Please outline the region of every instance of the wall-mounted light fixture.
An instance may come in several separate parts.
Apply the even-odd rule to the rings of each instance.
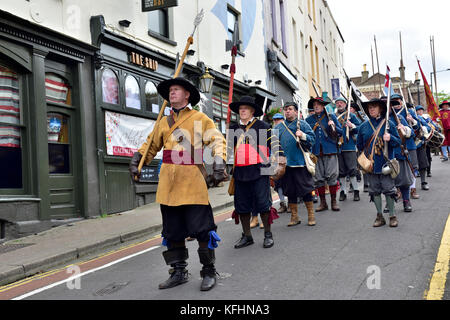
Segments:
[[[199,78],[200,86],[200,90],[204,93],[208,93],[211,91],[214,79],[215,79],[209,72],[209,70],[207,66],[205,69],[205,73]]]
[[[257,85],[259,85],[263,82],[260,80],[259,80],[255,81],[256,86]]]
[[[222,67],[220,68],[227,70],[229,68],[229,64],[224,64],[220,66]]]
[[[130,21],[126,20],[121,20],[118,22],[120,26],[128,28],[131,23]]]
[[[192,56],[195,54],[195,50],[191,49],[187,51],[187,55]]]

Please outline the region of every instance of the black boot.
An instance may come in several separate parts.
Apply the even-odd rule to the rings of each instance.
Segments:
[[[344,191],[342,190],[340,193],[339,201],[345,201],[347,197]]]
[[[234,247],[237,249],[245,247],[254,243],[252,236],[247,236],[243,233],[242,232],[242,236],[240,240],[236,243]]]
[[[211,289],[215,286],[216,282],[216,275],[217,273],[214,265],[215,261],[215,251],[208,248],[199,248],[198,251],[200,262],[204,266],[200,272],[201,278],[202,276],[202,281],[200,289],[202,291],[207,291]]]
[[[429,190],[430,189],[427,182],[423,182],[422,184],[421,182],[421,186],[422,190]]]
[[[412,208],[410,200],[404,200],[403,203],[404,208],[404,212],[412,212]]]
[[[273,246],[274,244],[274,242],[272,234],[270,231],[266,231],[264,235],[264,240],[263,247],[265,248],[269,248]]]
[[[171,288],[184,283],[188,281],[188,272],[186,268],[187,264],[186,260],[188,259],[188,252],[187,248],[174,248],[163,252],[163,256],[167,264],[172,266],[172,269],[169,270],[170,277],[164,282],[159,285],[159,289],[164,289]]]
[[[353,201],[360,201],[360,199],[359,190],[354,190],[354,194]]]

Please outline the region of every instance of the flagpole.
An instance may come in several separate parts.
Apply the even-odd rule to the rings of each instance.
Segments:
[[[430,39],[431,53],[433,69],[434,76],[435,94],[435,99],[437,103],[438,101],[438,92],[437,87],[436,68],[435,54],[434,41],[434,36],[431,36]]]
[[[371,52],[372,68],[372,72],[373,76],[375,75],[374,70],[374,64],[373,49],[371,44]],[[374,92],[376,92],[376,85],[374,81],[373,85],[374,83]]]
[[[403,89],[401,89],[401,92],[403,96],[405,96],[404,91],[405,93],[405,68],[403,62],[403,58],[402,43],[401,32],[399,32],[400,48],[400,65],[401,77],[402,85]]]
[[[375,48],[377,64],[378,74],[380,74],[379,64],[378,53],[376,40],[376,36],[374,34],[374,38]],[[382,95],[381,90],[381,84],[380,79],[378,76],[379,82],[379,90],[380,96]]]

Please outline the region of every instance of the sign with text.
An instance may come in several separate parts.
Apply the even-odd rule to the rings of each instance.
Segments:
[[[332,91],[332,99],[335,100],[340,97],[340,88],[339,79],[331,79]]]
[[[156,120],[154,120],[136,117],[114,112],[106,111],[105,114],[105,131],[107,155],[118,156],[132,157],[133,155],[146,140],[149,134],[153,129]],[[162,149],[156,156],[155,158],[160,159],[162,158]]]
[[[139,177],[139,182],[158,182],[159,180],[159,176],[160,166],[156,167],[152,166],[143,166],[141,172],[140,179]]]
[[[145,56],[139,54],[132,51],[129,55],[129,61],[134,64],[144,67],[153,71],[156,71],[158,67],[158,63],[157,61]]]
[[[178,5],[178,0],[142,0],[142,10],[143,12],[156,10],[176,6]]]

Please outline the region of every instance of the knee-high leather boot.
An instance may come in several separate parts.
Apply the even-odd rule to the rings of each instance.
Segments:
[[[162,253],[166,263],[172,267],[169,271],[170,277],[164,282],[159,285],[159,289],[164,289],[171,288],[178,285],[182,284],[188,281],[188,270],[186,269],[188,256],[188,250],[185,246],[180,248],[173,248],[166,251]]]
[[[202,276],[202,281],[200,289],[202,291],[207,291],[211,289],[215,286],[216,282],[216,270],[214,265],[215,261],[215,251],[208,248],[199,248],[198,251],[200,262],[203,266],[202,270],[200,272],[201,278]]]
[[[308,226],[312,226],[316,225],[315,217],[314,206],[313,201],[309,201],[311,202],[305,202],[305,205],[307,209],[308,215]]]
[[[291,210],[291,218],[289,223],[287,226],[289,227],[297,225],[301,223],[301,222],[298,215],[298,204],[296,203],[288,203],[289,207]]]

